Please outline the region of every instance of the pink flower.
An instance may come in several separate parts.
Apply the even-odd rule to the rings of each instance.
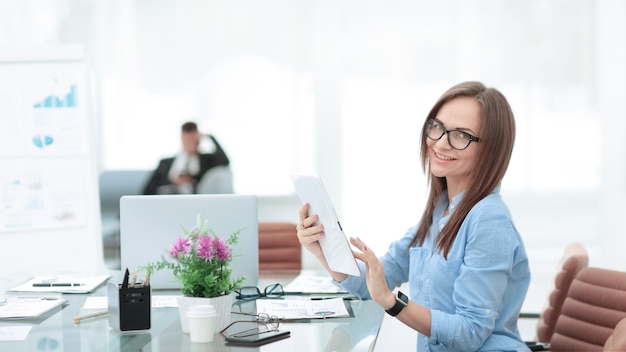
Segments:
[[[224,241],[220,238],[216,238],[213,244],[217,258],[222,261],[224,261],[228,259],[230,255],[230,251],[228,247]]]
[[[184,237],[179,237],[177,239],[169,253],[172,257],[177,258],[182,254],[186,254],[189,252],[191,245],[191,241],[188,239]]]
[[[198,243],[196,251],[200,257],[210,260],[214,255],[215,251],[214,246],[214,240],[207,234],[205,235],[200,235],[198,238]]]

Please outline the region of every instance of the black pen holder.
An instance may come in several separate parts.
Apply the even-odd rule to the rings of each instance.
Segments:
[[[151,297],[150,286],[146,287],[129,287],[125,288],[113,281],[107,283],[108,299],[108,307],[109,325],[114,328],[120,331],[143,330],[151,329]]]

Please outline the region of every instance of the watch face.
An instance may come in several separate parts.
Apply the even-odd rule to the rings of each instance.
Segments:
[[[408,300],[409,300],[408,296],[407,296],[403,293],[399,291],[398,292],[397,297],[406,304],[408,304]]]

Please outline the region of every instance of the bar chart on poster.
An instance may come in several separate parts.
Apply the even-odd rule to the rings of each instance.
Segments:
[[[64,48],[46,51],[34,50],[24,52],[14,51],[0,51],[0,164],[0,241],[18,233],[22,241],[27,235],[40,241],[51,237],[59,241],[71,241],[73,245],[89,245],[92,241],[87,239],[97,232],[97,176],[93,138],[95,125],[88,104],[87,73],[81,50]]]

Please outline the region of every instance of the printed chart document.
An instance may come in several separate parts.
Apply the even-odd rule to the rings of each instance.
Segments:
[[[24,297],[18,297],[14,298],[7,298],[0,301],[0,319],[34,318],[64,303],[66,301],[61,298],[44,298],[34,297],[30,298]]]
[[[304,300],[288,299],[283,300],[263,299],[256,300],[257,309],[257,313],[265,313],[271,316],[274,316],[288,320],[307,319],[320,319],[336,317],[349,317],[351,316],[347,309],[343,299],[339,298],[316,300],[302,299]]]
[[[345,290],[330,277],[326,276],[300,275],[283,288],[285,292],[307,294],[323,294],[344,293],[348,292]]]
[[[84,275],[57,275],[53,276],[37,276],[9,290],[15,292],[38,292],[43,293],[47,292],[70,293],[90,293],[103,283],[108,280],[109,275],[98,275],[94,276]]]

